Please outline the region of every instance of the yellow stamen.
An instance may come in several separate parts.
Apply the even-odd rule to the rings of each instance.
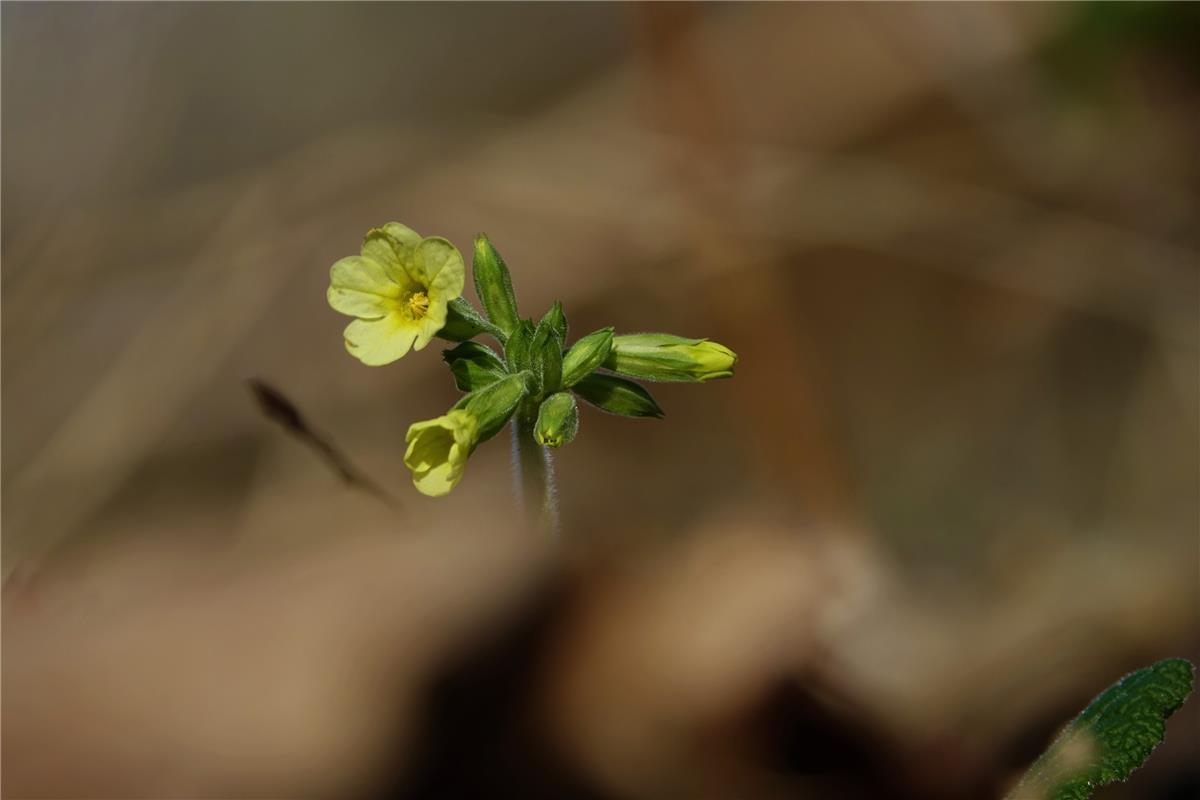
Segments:
[[[429,298],[425,292],[415,292],[408,298],[408,307],[413,317],[418,318],[422,317],[427,313],[429,306]]]

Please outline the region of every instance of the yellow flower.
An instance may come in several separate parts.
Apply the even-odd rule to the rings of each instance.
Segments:
[[[365,364],[372,366],[388,364],[404,356],[411,349],[422,350],[445,324],[448,303],[462,295],[465,278],[463,257],[450,242],[440,237],[423,237],[405,226],[393,222],[368,232],[361,247],[361,255],[341,259],[332,266],[327,299],[333,310],[357,318],[344,329],[345,348]]]
[[[469,456],[476,443],[478,432],[478,423],[474,414],[461,410],[452,410],[445,415],[431,420],[414,423],[409,428],[406,439],[408,445],[404,459],[406,466],[412,471],[414,484],[419,491],[429,496],[442,496],[448,494],[461,479]]]

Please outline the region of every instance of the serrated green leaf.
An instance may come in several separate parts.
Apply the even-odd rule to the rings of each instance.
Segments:
[[[1165,720],[1181,706],[1193,689],[1194,667],[1185,659],[1168,659],[1129,674],[1097,696],[1078,717],[1069,724],[1035,763],[1005,800],[1086,800],[1100,786],[1124,780],[1147,759],[1165,735]]]
[[[579,380],[572,388],[575,393],[589,403],[607,412],[623,416],[640,417],[663,417],[664,413],[647,390],[639,384],[613,375],[598,373],[592,373]]]

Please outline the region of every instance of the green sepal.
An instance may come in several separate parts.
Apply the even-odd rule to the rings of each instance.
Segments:
[[[579,339],[563,357],[561,384],[563,388],[570,388],[603,364],[609,355],[613,336],[613,328],[602,328]]]
[[[474,243],[473,277],[477,293],[485,309],[490,321],[506,335],[511,335],[520,322],[510,274],[502,258],[485,234],[478,234]]]
[[[472,341],[468,341],[443,351],[443,358],[449,366],[458,388],[463,391],[470,392],[480,389],[506,376],[507,370],[503,361],[488,346]]]
[[[558,331],[565,329],[565,318],[562,314],[560,304],[556,303],[540,322],[535,330],[530,346],[530,366],[539,379],[540,392],[544,395],[557,391],[560,387],[562,375],[562,341]]]
[[[592,373],[579,380],[572,388],[582,399],[606,412],[631,417],[663,417],[664,413],[646,389],[635,382],[613,375],[601,373]]]
[[[558,447],[569,443],[574,439],[578,429],[578,407],[574,396],[569,392],[564,391],[549,395],[540,405],[534,431],[534,439],[543,446]]]
[[[521,401],[528,395],[533,376],[528,371],[509,375],[461,398],[452,408],[466,410],[477,418],[479,427],[477,443],[487,440],[503,429]]]
[[[465,298],[460,297],[448,303],[446,322],[442,329],[438,332],[437,336],[448,341],[457,342],[467,341],[482,333],[487,333],[494,336],[502,343],[506,337],[504,333],[480,314]]]

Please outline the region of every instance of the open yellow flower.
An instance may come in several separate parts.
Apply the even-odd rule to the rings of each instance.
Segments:
[[[406,466],[412,471],[414,484],[419,491],[429,496],[442,496],[448,494],[461,479],[469,456],[476,443],[479,430],[476,416],[464,410],[452,410],[445,415],[431,420],[414,423],[409,427],[406,439],[408,445],[404,459]]]
[[[448,303],[462,295],[465,278],[465,266],[461,255],[449,241],[440,237],[422,237],[404,225],[393,222],[368,232],[363,242],[360,255],[341,259],[332,266],[327,299],[334,310],[357,318],[344,329],[345,348],[363,363],[372,366],[388,364],[404,356],[411,349],[422,350],[445,324]]]

